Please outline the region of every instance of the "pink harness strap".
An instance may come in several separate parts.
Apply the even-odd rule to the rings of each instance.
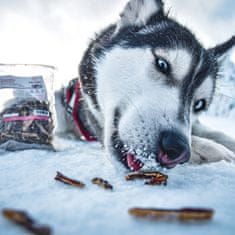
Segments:
[[[48,120],[49,118],[50,117],[40,116],[17,116],[15,117],[11,117],[3,118],[3,121],[6,122],[21,121],[37,120]]]
[[[74,120],[77,127],[82,136],[86,139],[85,140],[90,142],[93,141],[97,141],[97,138],[95,137],[86,129],[84,127],[80,121],[78,117],[79,106],[79,102],[81,97],[81,87],[79,82],[78,79],[75,83],[75,88],[73,92],[75,92],[75,99],[74,104],[71,111],[72,113],[73,120]],[[73,95],[72,93],[71,95],[71,91],[72,90],[68,89],[66,91],[66,102],[68,105]]]

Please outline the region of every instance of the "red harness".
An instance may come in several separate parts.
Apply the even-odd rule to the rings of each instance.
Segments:
[[[78,116],[79,108],[80,104],[81,92],[81,87],[79,82],[78,79],[75,79],[71,81],[67,89],[65,89],[65,104],[67,112],[71,115],[77,127],[79,132],[83,138],[87,141],[97,141],[97,138],[90,133],[84,126]]]

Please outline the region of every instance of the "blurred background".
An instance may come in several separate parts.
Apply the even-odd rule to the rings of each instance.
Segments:
[[[0,63],[35,63],[55,65],[58,69],[60,75],[57,79],[63,82],[77,76],[77,67],[82,54],[93,35],[108,24],[118,19],[119,14],[127,0],[24,0],[0,0]],[[170,16],[177,19],[192,30],[206,47],[212,46],[227,39],[235,34],[235,0],[215,0],[211,1],[195,0],[165,0],[167,10],[170,10]]]

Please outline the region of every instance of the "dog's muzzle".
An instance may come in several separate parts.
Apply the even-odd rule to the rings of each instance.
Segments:
[[[188,161],[189,161],[190,157],[190,148],[187,139],[182,135],[178,133],[170,131],[164,131],[160,136],[159,144],[160,148],[158,155],[155,160],[160,163],[161,166],[169,169],[174,167],[179,164],[183,164]],[[128,152],[127,157],[127,164],[129,168],[133,171],[137,171],[141,169],[144,165],[141,161],[142,160],[137,159],[134,154]]]

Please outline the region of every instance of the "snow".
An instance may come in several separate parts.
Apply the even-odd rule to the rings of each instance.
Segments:
[[[144,185],[142,181],[128,182],[124,180],[125,173],[112,165],[98,143],[85,143],[67,139],[57,138],[56,143],[59,152],[52,152],[32,150],[15,153],[8,153],[0,156],[0,208],[14,208],[28,211],[32,216],[42,223],[49,224],[56,235],[91,234],[97,234],[101,235],[116,234],[170,234],[189,235],[200,234],[221,234],[225,235],[234,234],[235,203],[234,199],[235,191],[235,165],[230,163],[222,162],[200,166],[184,165],[168,171],[169,177],[169,186],[159,186],[155,187]],[[135,206],[142,207],[173,208],[192,207],[200,207],[213,208],[216,212],[214,219],[210,222],[201,224],[187,224],[145,221],[133,218],[127,213],[128,209]],[[77,189],[54,180],[57,170],[70,177],[83,181],[86,185],[86,189]],[[24,235],[25,231],[9,222],[0,215],[0,234],[9,235]],[[205,117],[204,122],[225,130],[235,137],[235,131],[231,127],[233,120]],[[113,192],[103,190],[90,182],[93,177],[102,177],[110,181],[114,188]]]

